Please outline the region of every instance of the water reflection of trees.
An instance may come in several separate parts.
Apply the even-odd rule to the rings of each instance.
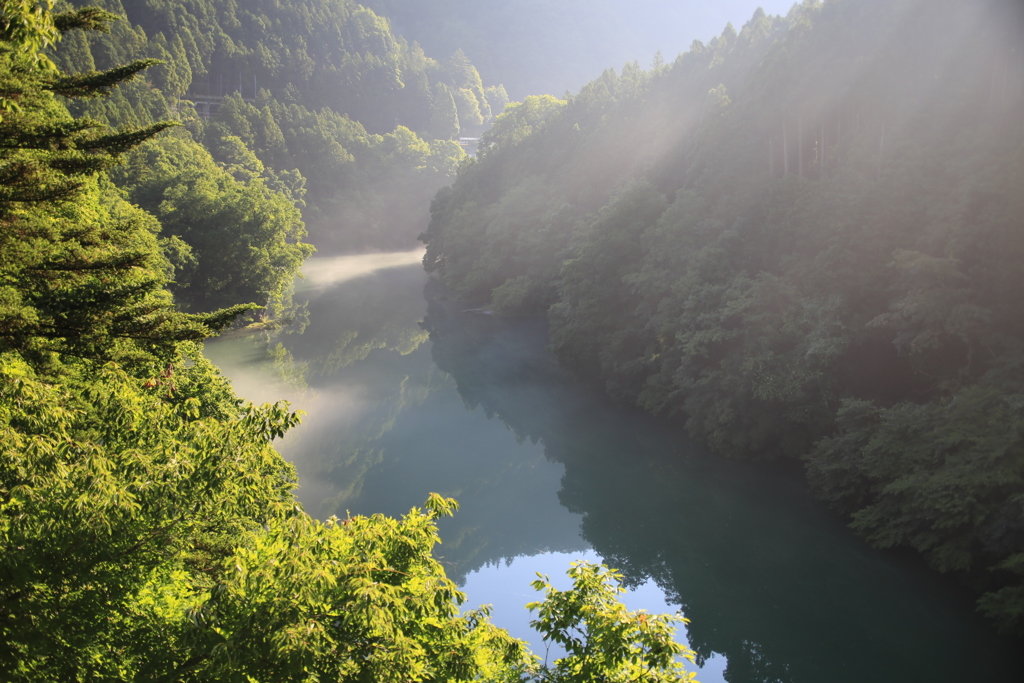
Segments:
[[[285,342],[295,356],[310,363],[313,375],[322,384],[338,372],[365,358],[374,351],[387,350],[405,356],[415,351],[428,337],[418,324],[423,314],[423,300],[409,295],[409,289],[416,291],[423,276],[414,265],[370,274],[347,281],[320,294],[308,302],[310,323],[304,333],[290,338]]]
[[[720,652],[728,658],[727,680],[735,683],[772,681],[951,680],[956,677],[998,679],[1020,669],[1005,644],[999,644],[972,617],[966,603],[961,610],[934,577],[871,552],[806,495],[797,476],[711,459],[665,423],[613,406],[570,380],[545,351],[545,330],[534,321],[503,321],[484,314],[463,313],[429,285],[426,324],[436,365],[452,376],[464,401],[503,421],[520,439],[542,443],[547,458],[566,465],[559,498],[568,509],[583,516],[583,534],[598,553],[636,585],[652,577],[691,620],[690,643],[702,658]]]
[[[320,517],[343,516],[359,501],[367,474],[383,462],[384,455],[376,442],[393,427],[396,419],[407,407],[423,404],[434,385],[445,380],[412,357],[428,336],[419,324],[423,314],[423,298],[408,294],[419,290],[423,276],[416,266],[405,266],[350,279],[323,291],[307,290],[310,323],[300,335],[284,335],[279,343],[286,349],[286,360],[305,369],[305,376],[317,398],[312,401],[305,427],[285,448],[297,463],[304,482],[309,484],[301,497],[309,510]],[[368,373],[360,364],[373,353],[389,355],[390,361]]]
[[[500,421],[483,419],[473,402],[462,398],[448,375],[435,366],[428,348],[422,345],[429,333],[420,325],[426,306],[421,292],[425,275],[419,268],[404,268],[351,280],[323,291],[309,301],[310,323],[303,334],[280,337],[288,353],[284,361],[305,368],[311,391],[317,395],[309,404],[303,427],[283,445],[287,456],[296,463],[303,485],[299,494],[308,510],[320,517],[358,513],[404,514],[412,506],[421,504],[430,490],[458,498],[463,512],[442,523],[443,546],[439,549],[451,576],[458,580],[481,566],[541,552],[582,550],[585,546],[579,535],[579,518],[562,509],[556,495],[561,468],[546,462],[542,448],[511,436]],[[547,481],[547,488],[538,487],[538,477]]]
[[[950,677],[1008,679],[1008,652],[975,625],[967,608],[958,613],[927,574],[905,571],[865,548],[803,494],[799,479],[710,459],[662,422],[615,406],[571,380],[545,350],[546,330],[540,321],[505,321],[480,313],[466,313],[431,285],[422,299],[423,273],[410,268],[351,281],[310,300],[311,323],[304,334],[280,337],[294,363],[304,365],[315,399],[304,427],[284,444],[302,474],[304,504],[315,514],[375,513],[402,514],[432,491],[459,498],[464,510],[443,526],[441,553],[455,579],[485,564],[548,550],[577,551],[588,542],[634,584],[652,577],[692,620],[689,630],[692,646],[705,658],[715,651],[728,657],[727,679],[735,683],[761,681],[945,680]]]

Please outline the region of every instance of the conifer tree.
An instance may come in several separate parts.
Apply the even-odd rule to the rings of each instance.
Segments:
[[[89,7],[53,17],[28,3],[4,3],[5,30],[0,36],[0,221],[4,228],[0,236],[0,351],[13,350],[40,367],[60,354],[102,360],[130,362],[171,355],[176,341],[202,339],[225,326],[249,305],[200,316],[178,313],[165,289],[164,262],[157,241],[158,225],[144,213],[129,206],[101,175],[127,150],[173,125],[163,121],[140,129],[112,131],[90,119],[73,119],[58,99],[99,97],[154,63],[148,59],[106,71],[69,75],[60,73],[48,59],[26,48],[46,48],[64,31],[102,28],[111,15]]]

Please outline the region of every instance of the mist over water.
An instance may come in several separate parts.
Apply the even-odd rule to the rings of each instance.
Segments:
[[[311,260],[303,268],[304,279],[300,284],[300,289],[316,289],[320,290],[357,278],[373,274],[386,269],[421,263],[424,249],[418,248],[409,251],[323,257]]]
[[[535,319],[509,320],[466,310],[413,264],[413,252],[312,260],[307,292],[311,322],[304,334],[280,337],[291,358],[267,360],[265,340],[236,338],[208,344],[208,351],[246,397],[263,400],[288,396],[308,417],[282,444],[282,451],[299,469],[303,506],[317,516],[382,513],[400,516],[435,491],[460,500],[461,512],[441,524],[442,545],[436,550],[450,576],[466,585],[469,607],[494,602],[496,622],[521,637],[529,635],[525,602],[535,599],[528,584],[536,571],[560,577],[573,558],[600,559],[622,571],[629,586],[643,588],[625,600],[632,609],[681,611],[691,620],[686,637],[707,667],[698,676],[701,681],[816,683],[820,681],[1019,680],[1024,669],[1016,652],[974,614],[970,599],[918,565],[872,551],[807,494],[798,476],[714,459],[669,424],[618,406],[574,380],[547,351],[547,325]],[[304,368],[305,388],[294,382],[296,367]]]

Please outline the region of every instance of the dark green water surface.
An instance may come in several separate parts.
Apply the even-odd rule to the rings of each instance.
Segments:
[[[444,543],[438,550],[453,577],[465,584],[470,604],[495,603],[495,621],[526,638],[526,602],[535,598],[528,586],[534,570],[561,575],[574,557],[602,561],[621,570],[629,585],[643,587],[626,599],[632,608],[681,610],[690,621],[685,634],[704,666],[700,681],[815,683],[877,682],[1024,681],[1020,643],[1001,639],[973,612],[972,598],[909,559],[869,549],[806,493],[798,471],[782,471],[714,458],[670,424],[613,404],[567,375],[546,349],[547,331],[541,320],[502,320],[481,311],[465,311],[427,279],[412,252],[313,260],[297,297],[308,300],[310,323],[302,334],[286,334],[269,342],[282,345],[270,361],[266,340],[236,337],[208,344],[208,353],[234,381],[239,393],[257,402],[287,398],[307,413],[304,423],[282,442],[281,449],[300,471],[302,504],[316,516],[375,513],[402,515],[434,491],[458,498],[462,511],[440,526]]]

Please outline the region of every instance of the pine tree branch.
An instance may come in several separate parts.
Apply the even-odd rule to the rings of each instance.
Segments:
[[[119,16],[96,7],[84,7],[79,9],[55,14],[52,18],[54,25],[59,32],[64,33],[77,29],[96,31],[103,33],[110,33],[110,22],[121,20]]]
[[[103,125],[90,119],[80,119],[71,121],[66,121],[55,125],[25,126],[18,122],[0,124],[0,149],[39,149],[43,150],[68,149],[72,144],[73,136],[89,130],[98,128]]]
[[[100,72],[94,71],[57,78],[47,83],[44,87],[54,93],[68,98],[93,98],[107,95],[111,89],[123,82],[129,81],[142,71],[152,66],[164,63],[160,60],[154,59],[135,60],[127,65]]]
[[[210,313],[194,315],[194,319],[201,324],[204,325],[216,333],[233,323],[236,318],[245,313],[256,310],[261,310],[265,307],[252,303],[247,304],[239,304],[225,309],[221,309]]]
[[[171,121],[163,121],[141,129],[101,136],[78,143],[77,148],[85,150],[103,151],[114,155],[123,153],[167,129],[181,124]]]

